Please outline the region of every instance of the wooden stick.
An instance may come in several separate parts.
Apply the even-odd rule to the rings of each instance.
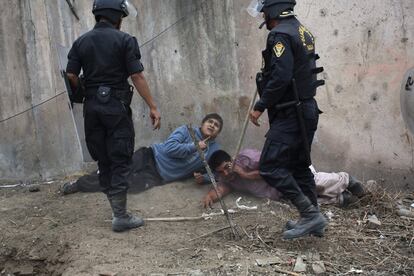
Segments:
[[[190,123],[190,125],[186,126],[194,143],[206,170],[211,182],[216,193],[223,210],[226,217],[228,221],[233,234],[234,238],[238,239],[240,237],[239,236],[235,228],[235,226],[229,214],[228,209],[220,194],[218,190],[218,186],[215,180],[215,178],[208,164],[203,151],[201,149],[198,143],[194,130]]]
[[[295,273],[293,272],[284,270],[277,267],[274,267],[275,271],[277,272],[286,274],[294,276],[301,276],[302,274]]]
[[[189,240],[190,242],[198,239],[203,238],[208,236],[219,232],[227,229],[231,227],[232,226],[227,226],[220,228],[210,232],[197,237],[190,240]]]
[[[196,217],[176,217],[154,218],[145,218],[144,221],[159,221],[172,222],[189,221],[195,221],[204,219],[204,217],[200,216]]]
[[[233,160],[234,161],[241,149],[241,148],[245,135],[248,125],[250,114],[250,113],[253,108],[258,92],[258,90],[256,89],[252,99],[251,100],[245,119],[240,137],[238,142]],[[233,172],[235,162],[233,162],[232,166],[232,170]]]

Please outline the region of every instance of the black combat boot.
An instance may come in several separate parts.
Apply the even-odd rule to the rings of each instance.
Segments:
[[[284,229],[285,231],[289,230],[294,229],[298,221],[292,220],[288,220],[286,224]],[[323,237],[324,235],[324,229],[318,229],[316,230],[311,232],[308,234],[314,236],[319,237]],[[316,207],[319,212],[319,206],[315,206],[315,209]]]
[[[118,194],[111,196],[107,196],[111,206],[113,212],[112,227],[113,232],[121,232],[129,230],[135,228],[137,228],[144,225],[144,221],[140,218],[127,213],[126,209],[127,199],[127,194]]]
[[[348,191],[359,198],[361,198],[363,195],[364,197],[365,192],[364,188],[361,182],[353,177],[354,176],[349,175],[349,184],[347,188]]]
[[[294,228],[286,231],[282,234],[284,239],[293,239],[301,237],[310,234],[314,232],[323,233],[324,229],[327,224],[327,222],[323,215],[318,210],[310,201],[306,196],[302,195],[292,201],[292,202],[298,210],[301,216],[300,220],[296,223]]]
[[[311,236],[313,236],[321,238],[323,237],[325,233],[325,229],[323,228],[322,228],[309,232],[310,237]],[[294,229],[298,221],[290,220],[286,223],[285,227],[285,231],[289,230]]]

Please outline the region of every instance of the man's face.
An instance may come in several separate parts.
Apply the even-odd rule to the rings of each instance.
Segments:
[[[219,121],[215,119],[211,118],[210,118],[203,123],[201,127],[201,131],[204,137],[216,138],[220,131],[220,128],[221,126]]]
[[[233,180],[236,176],[236,175],[232,170],[232,162],[228,161],[226,161],[222,163],[217,167],[215,171],[219,174],[219,176],[225,180],[229,181]]]

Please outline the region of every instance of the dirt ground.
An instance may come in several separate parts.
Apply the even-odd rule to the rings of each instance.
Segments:
[[[395,213],[394,204],[398,198],[379,191],[374,195],[368,196],[352,208],[344,210],[331,206],[322,206],[322,211],[332,217],[324,238],[308,237],[293,241],[285,241],[281,239],[282,228],[287,219],[295,216],[294,210],[286,204],[243,196],[242,202],[248,206],[258,205],[258,210],[237,210],[235,201],[239,195],[233,195],[226,198],[227,206],[237,212],[232,217],[242,238],[234,241],[228,229],[200,237],[228,225],[224,216],[215,216],[211,219],[180,222],[147,222],[145,227],[125,233],[113,233],[110,229],[111,210],[102,193],[91,194],[79,193],[61,197],[59,190],[62,180],[40,186],[40,192],[30,192],[28,187],[0,189],[0,275],[189,275],[315,275],[319,268],[326,271],[323,275],[414,275],[414,220],[400,217]],[[200,187],[189,181],[158,187],[142,193],[129,196],[129,210],[136,214],[141,214],[144,218],[167,217],[199,216],[204,212],[218,212],[219,204],[214,205],[218,209],[206,210],[201,208],[199,201],[209,187]],[[375,214],[383,224],[377,229],[369,229],[365,223],[368,214]],[[295,262],[301,263],[301,258],[306,266],[306,271],[294,272]],[[410,195],[403,203],[414,202],[414,195]],[[260,260],[265,264],[258,265]]]

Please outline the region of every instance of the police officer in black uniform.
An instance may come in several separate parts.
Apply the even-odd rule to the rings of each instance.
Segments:
[[[316,61],[318,57],[315,53],[314,37],[296,18],[293,12],[296,0],[259,0],[256,5],[256,12],[264,14],[265,21],[261,26],[265,24],[269,32],[266,48],[263,52],[263,67],[257,78],[257,82],[260,99],[255,105],[250,115],[250,121],[259,127],[258,119],[267,108],[270,128],[267,134],[260,162],[260,172],[265,181],[279,190],[286,198],[290,200],[300,213],[300,218],[298,222],[291,221],[287,223],[283,237],[288,240],[311,234],[322,237],[327,221],[319,211],[316,195],[314,177],[308,166],[310,165],[309,154],[310,147],[318,124],[319,110],[315,100],[316,88],[325,82],[316,79],[316,74],[322,71],[322,68],[316,68]],[[296,108],[299,103],[303,112],[297,112]],[[298,102],[295,98],[295,91],[298,91]],[[305,126],[301,129],[300,118]],[[294,105],[287,104],[296,101]]]
[[[127,200],[128,180],[134,147],[134,141],[135,135],[130,105],[134,88],[128,84],[129,76],[138,92],[150,108],[150,115],[154,129],[160,129],[160,115],[154,102],[147,83],[143,73],[144,68],[140,61],[141,55],[136,38],[126,33],[120,31],[122,19],[130,14],[136,16],[136,9],[126,0],[94,0],[92,12],[97,22],[93,29],[80,37],[75,41],[68,55],[67,75],[73,91],[80,93],[78,76],[82,68],[84,77],[83,86],[83,91],[85,98],[84,107],[85,136],[88,149],[94,160],[98,161],[99,173],[99,181],[110,203],[113,212],[112,231],[121,232],[144,225],[143,219],[129,214],[126,210]]]

